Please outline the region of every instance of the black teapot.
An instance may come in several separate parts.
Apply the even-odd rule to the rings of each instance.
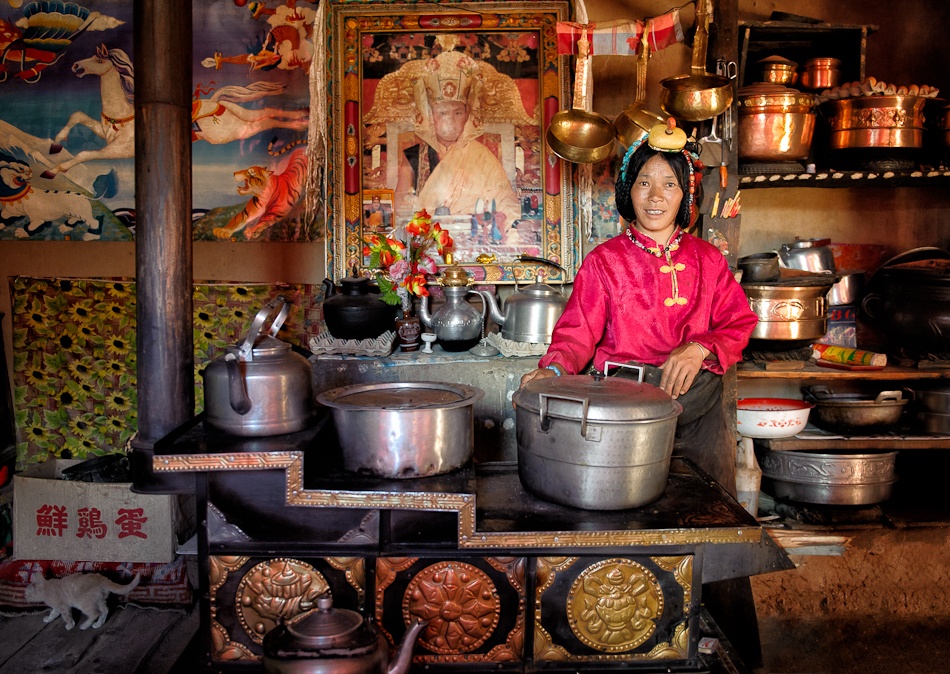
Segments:
[[[334,338],[348,340],[373,339],[394,328],[397,307],[388,304],[379,298],[368,278],[358,276],[354,268],[352,275],[342,279],[340,287],[335,286],[328,277],[322,283],[325,298],[323,305],[324,318],[330,333]]]

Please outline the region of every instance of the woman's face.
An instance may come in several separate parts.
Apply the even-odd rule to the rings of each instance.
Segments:
[[[646,162],[635,179],[631,188],[631,200],[635,214],[635,226],[661,244],[665,244],[676,227],[675,221],[684,195],[673,170],[665,159],[659,155],[653,157]]]
[[[432,110],[435,134],[438,140],[446,145],[456,142],[461,135],[469,116],[466,104],[458,101],[443,101],[432,104]]]

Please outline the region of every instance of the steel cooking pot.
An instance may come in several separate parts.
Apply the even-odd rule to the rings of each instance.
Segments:
[[[830,288],[837,279],[829,275],[814,275],[807,277],[793,277],[774,283],[742,283],[743,290],[758,321],[751,335],[752,340],[817,340],[827,333],[827,295]]]
[[[816,404],[811,417],[812,423],[822,429],[847,433],[854,432],[872,432],[884,429],[897,423],[908,401],[899,390],[883,391],[875,395],[847,393],[835,393],[825,385],[803,387],[804,398]]]
[[[756,453],[762,472],[762,489],[776,497],[809,503],[839,505],[866,505],[880,502],[890,497],[893,485],[896,481],[895,470],[896,452],[876,452],[872,450],[850,453],[829,453],[806,451],[762,450]]]
[[[280,624],[265,635],[262,642],[264,671],[268,674],[405,674],[409,669],[413,647],[418,636],[427,623],[416,619],[408,626],[391,662],[389,658],[389,646],[387,640],[371,622],[365,621],[359,613],[345,609],[334,608],[329,593],[317,597],[317,608]]]
[[[275,338],[289,311],[289,306],[283,296],[278,296],[259,311],[251,324],[248,334],[239,344],[227,347],[225,355],[215,359],[202,372],[204,384],[205,424],[231,434],[242,436],[267,436],[295,432],[305,428],[313,413],[312,371],[307,358],[293,351],[291,345]],[[268,331],[262,335],[266,320],[276,313]]]
[[[930,255],[931,259],[901,258],[909,261],[897,263],[890,261],[876,271],[868,282],[868,291],[861,303],[860,317],[881,330],[891,342],[902,347],[926,352],[943,353],[947,351],[950,332],[950,258],[950,253],[934,248],[921,251],[920,255]]]
[[[474,449],[474,404],[485,396],[483,390],[467,385],[436,382],[389,382],[343,386],[322,393],[316,398],[319,403],[331,408],[343,457],[343,469],[390,479],[425,477],[446,473],[461,468],[471,459]]]
[[[666,487],[677,419],[682,412],[682,405],[658,387],[642,382],[642,368],[638,368],[639,380],[611,377],[579,375],[534,379],[516,392],[513,399],[516,406],[516,429],[520,478],[526,489],[541,498],[558,504],[590,510],[615,510],[641,506],[660,498]]]

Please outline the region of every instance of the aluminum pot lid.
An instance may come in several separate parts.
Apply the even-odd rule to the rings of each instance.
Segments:
[[[565,376],[534,379],[515,393],[513,399],[516,405],[534,413],[540,413],[543,395],[547,406],[546,414],[552,417],[581,420],[583,415],[583,400],[587,405],[586,419],[590,421],[609,422],[651,421],[678,416],[682,410],[682,405],[657,386],[625,378],[582,375],[567,375]]]
[[[484,396],[484,391],[468,385],[436,382],[387,382],[381,383],[348,385],[324,392],[316,397],[319,403],[332,408],[350,410],[404,410],[445,409],[470,405]]]

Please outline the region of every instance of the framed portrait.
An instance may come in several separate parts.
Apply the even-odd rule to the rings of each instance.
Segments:
[[[417,210],[425,210],[454,237],[453,262],[462,266],[479,282],[508,283],[532,281],[542,268],[550,281],[570,282],[579,262],[579,238],[575,230],[571,167],[549,150],[544,140],[549,121],[568,98],[569,62],[557,52],[556,24],[569,18],[569,3],[559,2],[482,2],[406,4],[339,2],[330,5],[330,195],[334,216],[328,266],[337,277],[362,263],[363,236],[368,230],[367,207],[378,194],[380,206],[388,202],[397,234]],[[565,272],[537,261],[537,257],[557,263]]]
[[[389,189],[369,189],[363,191],[363,205],[362,228],[364,234],[380,234],[389,232],[394,226],[394,191]]]

